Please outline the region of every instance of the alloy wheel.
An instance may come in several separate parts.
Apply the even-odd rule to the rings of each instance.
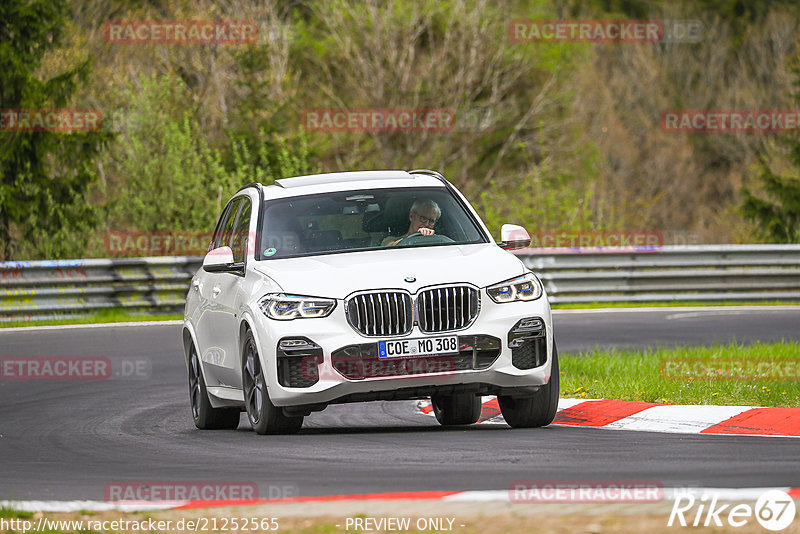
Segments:
[[[258,355],[252,340],[248,340],[245,357],[245,385],[246,407],[249,419],[252,425],[258,424],[263,406],[265,394],[264,390],[265,386],[264,378]]]

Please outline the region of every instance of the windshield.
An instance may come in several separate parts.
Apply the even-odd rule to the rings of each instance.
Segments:
[[[464,207],[446,188],[404,188],[336,192],[273,200],[265,203],[258,251],[260,260],[364,250],[480,243],[488,241]]]

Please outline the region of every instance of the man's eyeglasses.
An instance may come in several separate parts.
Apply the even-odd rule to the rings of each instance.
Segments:
[[[423,216],[416,212],[413,212],[419,219],[423,224],[430,225],[432,226],[435,225],[438,219],[434,219],[424,216]]]

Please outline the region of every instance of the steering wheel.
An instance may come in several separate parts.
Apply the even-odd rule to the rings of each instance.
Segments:
[[[399,241],[398,241],[397,245],[412,245],[421,243],[428,244],[445,244],[455,242],[450,238],[441,234],[423,235],[419,232],[415,232],[406,236]]]

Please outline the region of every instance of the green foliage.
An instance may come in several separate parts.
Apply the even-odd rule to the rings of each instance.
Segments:
[[[506,223],[523,225],[529,232],[559,230],[603,230],[604,222],[601,217],[602,211],[596,209],[595,189],[598,175],[597,164],[598,152],[592,147],[584,147],[581,152],[571,155],[572,168],[553,168],[549,159],[518,180],[494,181],[481,193],[475,204],[490,231],[495,232],[498,239],[501,226]]]
[[[782,140],[788,153],[787,157],[794,168],[789,174],[779,174],[774,172],[767,157],[761,155],[759,159],[758,179],[766,197],[756,195],[747,188],[743,188],[743,197],[742,210],[745,217],[756,223],[763,237],[771,241],[781,243],[800,243],[800,135],[792,132]],[[792,66],[792,70],[796,77],[795,87],[800,87],[800,56],[798,56]],[[800,91],[793,95],[796,103],[800,105]]]
[[[673,229],[699,231],[704,242],[754,241],[738,208],[736,192],[741,174],[766,145],[771,134],[683,135],[660,131],[657,117],[660,110],[788,106],[784,58],[800,47],[797,0],[566,0],[512,0],[500,3],[483,0],[282,0],[275,2],[235,2],[236,18],[256,21],[261,31],[257,44],[238,46],[172,45],[108,45],[98,29],[107,20],[189,19],[212,20],[232,13],[226,5],[185,0],[145,4],[121,0],[79,0],[70,12],[65,0],[7,0],[0,3],[0,108],[98,107],[119,134],[0,133],[0,258],[76,257],[87,254],[106,230],[210,231],[221,205],[244,183],[330,170],[426,167],[437,169],[458,185],[482,213],[493,232],[506,222],[522,224],[531,230]],[[547,20],[560,18],[700,19],[704,26],[704,42],[692,44],[515,43],[508,40],[508,22],[517,19]],[[441,108],[455,110],[457,127],[447,132],[304,132],[300,117],[305,108]],[[760,223],[765,240],[797,241],[797,173],[772,171],[761,158],[759,191],[745,192],[747,216]],[[788,151],[792,162],[800,166],[800,140]],[[95,56],[91,77],[84,57]],[[103,227],[92,232],[98,214]]]
[[[745,216],[756,223],[764,238],[773,242],[782,243],[800,243],[800,179],[796,176],[782,176],[773,172],[766,158],[761,158],[759,180],[763,189],[767,195],[767,199],[755,195],[747,188],[743,189],[744,200],[742,208]],[[795,165],[800,166],[800,160],[794,160]]]
[[[253,182],[259,182],[266,185],[273,183],[277,179],[314,173],[318,170],[312,166],[307,139],[303,133],[290,137],[282,136],[278,134],[269,135],[261,129],[258,136],[251,138],[233,139],[230,144],[230,149],[233,165],[232,173],[236,184],[243,184]],[[253,150],[248,145],[255,145]]]
[[[121,115],[119,140],[108,155],[108,165],[120,179],[107,187],[108,203],[106,211],[108,228],[153,232],[162,231],[208,231],[214,226],[221,208],[238,188],[250,182],[269,184],[278,178],[311,172],[307,142],[302,135],[289,139],[276,133],[269,134],[262,129],[254,135],[232,133],[231,141],[221,149],[212,148],[190,111],[183,108],[182,102],[188,100],[187,89],[181,81],[167,76],[141,76],[137,83],[128,85],[124,98],[130,105]]]
[[[314,173],[317,169],[310,163],[314,158],[304,131],[294,132],[287,127],[295,122],[297,102],[293,95],[284,93],[284,85],[291,85],[294,81],[291,71],[278,68],[273,64],[270,45],[258,44],[235,55],[236,77],[231,83],[241,91],[232,112],[228,136],[230,142],[225,151],[225,159],[232,167],[237,183],[259,182],[267,185],[280,178]]]
[[[102,132],[76,133],[59,133],[51,131],[17,132],[3,130],[0,134],[0,258],[65,258],[83,249],[95,222],[95,210],[87,198],[91,184],[96,180],[95,159],[109,135]],[[59,45],[66,22],[64,1],[47,0],[6,0],[0,4],[0,68],[3,78],[0,88],[0,109],[21,109],[62,108],[68,106],[79,82],[85,82],[89,71],[89,60],[84,60],[72,68],[58,73],[48,79],[41,79],[36,75],[46,53]]]
[[[219,151],[212,149],[188,111],[181,111],[177,104],[185,98],[185,88],[180,81],[164,76],[141,76],[136,85],[130,84],[126,90],[126,98],[129,104],[120,123],[123,129],[118,142],[109,154],[109,166],[124,180],[108,185],[107,223],[110,229],[133,229],[150,232],[161,231],[208,231],[215,223],[221,206],[239,186],[234,176],[227,172],[223,165]]]
[[[24,511],[15,509],[7,506],[0,506],[0,518],[29,518],[34,516],[33,512]]]
[[[763,21],[767,14],[773,11],[783,11],[796,9],[797,5],[796,0],[691,0],[685,4],[688,8],[700,13],[712,13],[729,24],[731,29],[734,43],[739,44],[750,27]]]

